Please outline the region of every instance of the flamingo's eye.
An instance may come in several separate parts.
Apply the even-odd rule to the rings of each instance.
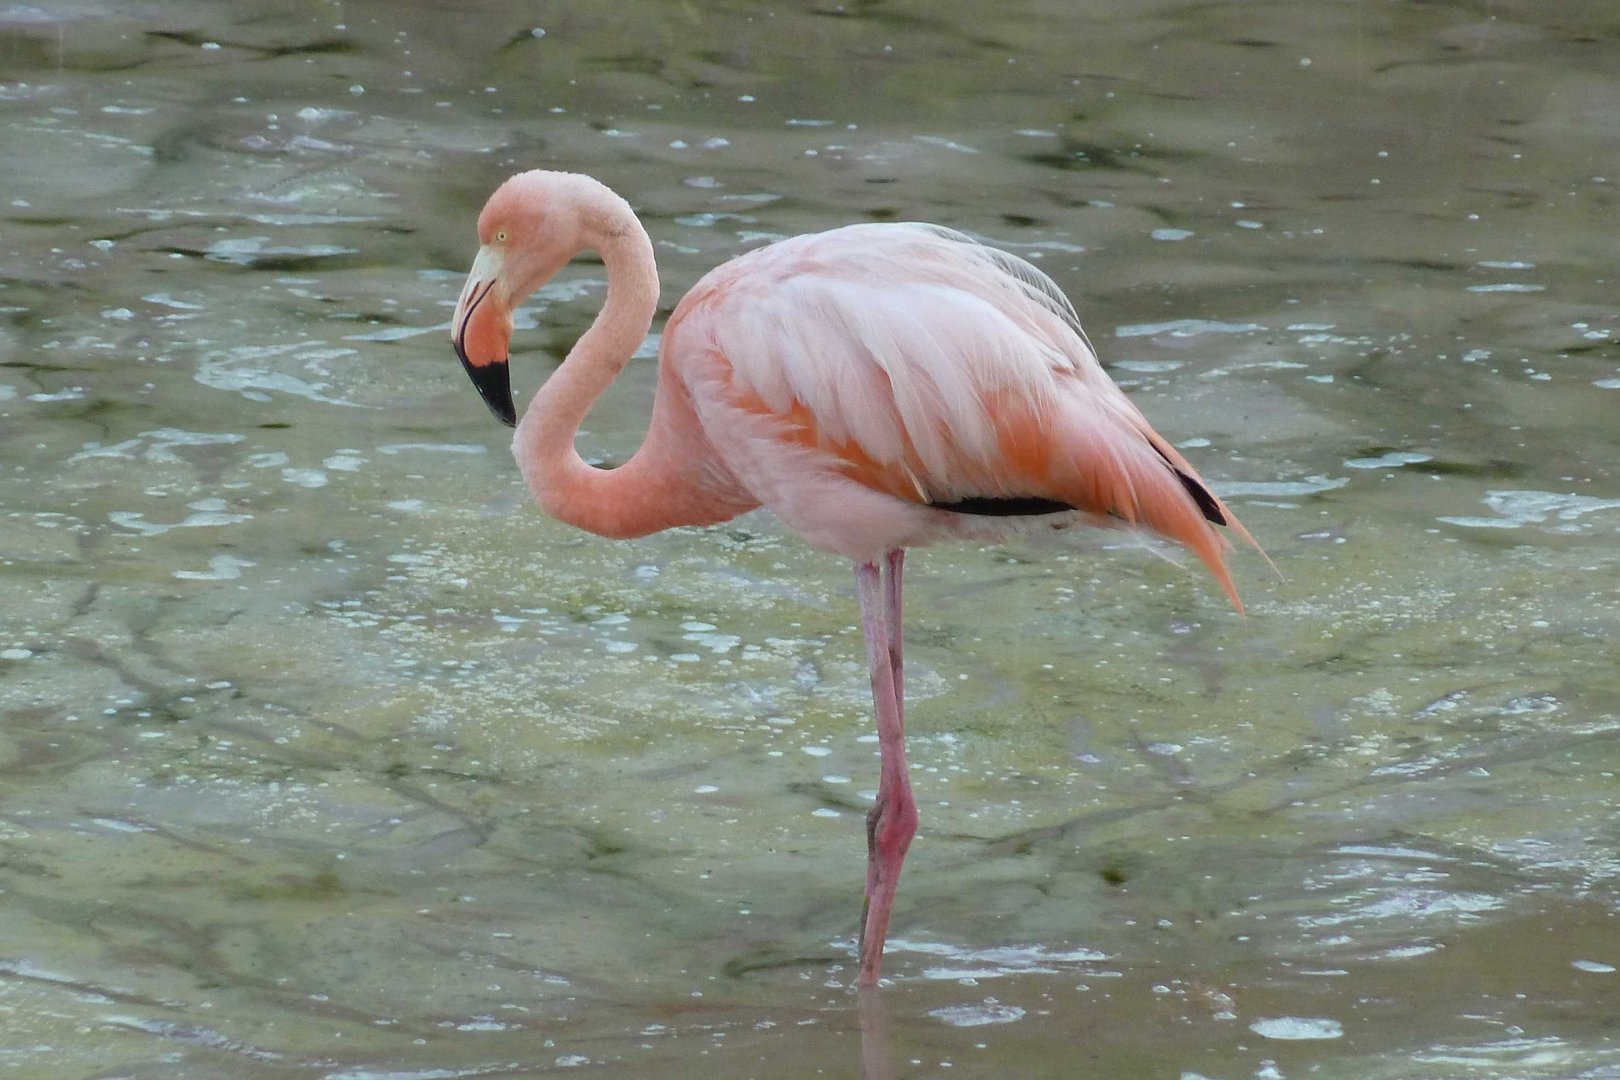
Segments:
[[[505,229],[501,229],[496,232],[495,237],[495,241],[502,243],[506,242],[508,238],[508,234]]]

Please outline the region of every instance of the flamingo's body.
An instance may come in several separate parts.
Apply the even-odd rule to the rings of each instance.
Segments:
[[[662,336],[658,387],[646,441],[620,469],[596,470],[579,458],[573,441],[586,412],[645,338],[655,313],[658,285],[650,241],[626,202],[587,176],[537,171],[516,175],[493,194],[478,221],[481,250],[457,307],[451,333],[464,364],[497,416],[514,422],[506,365],[512,308],[581,250],[595,249],[606,264],[610,289],[600,315],[535,397],[518,426],[513,450],[534,497],[549,514],[604,536],[628,538],[679,525],[715,523],[763,504],[815,546],[855,561],[883,760],[878,797],[868,820],[869,862],[859,981],[875,983],[897,878],[917,820],[904,756],[900,605],[904,549],[953,537],[993,538],[1018,525],[1129,524],[1175,539],[1198,555],[1237,604],[1219,523],[1248,536],[1182,456],[1157,434],[1098,364],[1069,302],[1048,278],[1026,262],[952,231],[925,224],[867,224],[784,240],[735,258],[703,277],[672,313]]]

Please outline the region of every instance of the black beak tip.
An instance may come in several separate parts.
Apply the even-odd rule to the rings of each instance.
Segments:
[[[510,384],[509,366],[505,359],[483,365],[474,365],[469,361],[458,340],[456,350],[465,370],[492,414],[508,427],[516,427],[517,419]]]
[[[515,428],[517,421],[514,403],[510,389],[509,370],[506,362],[503,361],[482,370],[488,374],[488,378],[475,378],[475,383],[492,414],[506,426]]]

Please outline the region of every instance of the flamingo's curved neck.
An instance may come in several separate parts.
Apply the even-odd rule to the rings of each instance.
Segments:
[[[514,453],[526,482],[540,506],[553,517],[599,535],[618,538],[637,536],[694,520],[678,503],[684,486],[677,481],[681,466],[664,436],[656,406],[650,435],[626,464],[611,470],[592,467],[579,456],[574,444],[580,426],[593,404],[629,361],[649,332],[660,294],[651,240],[639,223],[629,216],[615,233],[600,230],[585,243],[602,257],[609,281],[606,299],[597,317],[532,400],[515,432]]]

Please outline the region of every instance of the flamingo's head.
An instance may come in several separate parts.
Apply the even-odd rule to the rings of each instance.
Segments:
[[[479,250],[457,304],[451,325],[451,340],[465,369],[493,414],[510,427],[516,423],[508,366],[508,349],[513,327],[513,308],[565,265],[581,249],[579,216],[570,197],[573,177],[566,174],[536,170],[509,178],[489,199],[478,219]]]

